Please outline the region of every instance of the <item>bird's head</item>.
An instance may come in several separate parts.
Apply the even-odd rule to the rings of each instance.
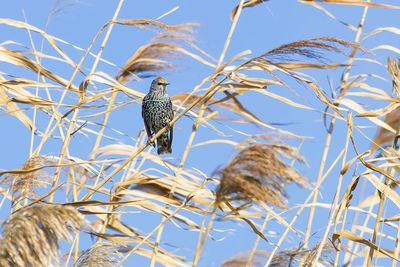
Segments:
[[[158,77],[153,80],[153,81],[150,88],[150,92],[155,92],[163,94],[167,93],[166,92],[166,86],[169,84],[165,78],[161,77]]]

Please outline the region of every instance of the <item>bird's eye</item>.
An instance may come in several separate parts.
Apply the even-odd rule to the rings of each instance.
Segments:
[[[162,85],[164,83],[159,82],[158,85]]]

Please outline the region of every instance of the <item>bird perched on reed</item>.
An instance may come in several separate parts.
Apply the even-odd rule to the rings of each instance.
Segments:
[[[148,94],[144,98],[142,104],[142,115],[147,135],[149,140],[151,139],[153,135],[166,126],[169,126],[169,122],[173,119],[174,115],[171,100],[166,91],[166,87],[169,83],[162,77],[158,77],[153,80]],[[157,139],[157,150],[158,154],[172,153],[173,128],[172,125],[169,129],[169,134],[167,130],[159,137]],[[156,146],[152,142],[151,145]]]

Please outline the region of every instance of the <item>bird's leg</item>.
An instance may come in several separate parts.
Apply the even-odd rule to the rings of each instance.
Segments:
[[[155,143],[156,142],[152,141],[151,142],[152,136],[148,136],[147,145],[155,147]]]

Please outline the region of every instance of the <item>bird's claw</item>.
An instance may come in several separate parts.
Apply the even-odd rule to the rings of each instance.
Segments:
[[[153,141],[150,140],[152,139],[148,139],[147,141],[147,145],[155,147],[155,142]]]

